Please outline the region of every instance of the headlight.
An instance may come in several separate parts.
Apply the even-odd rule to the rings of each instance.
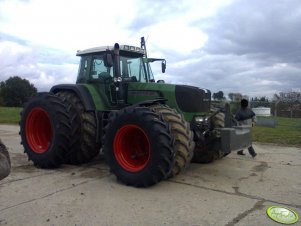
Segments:
[[[122,78],[120,77],[114,77],[113,81],[114,79],[114,82],[121,82],[122,80]]]
[[[195,116],[194,119],[195,122],[198,123],[202,123],[206,121],[206,118],[203,116]]]

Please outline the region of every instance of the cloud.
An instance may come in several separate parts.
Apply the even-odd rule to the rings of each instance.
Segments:
[[[3,81],[12,76],[19,76],[28,80],[36,86],[39,91],[48,91],[52,85],[63,83],[75,83],[78,65],[78,60],[75,56],[71,57],[67,53],[39,46],[21,45],[13,41],[0,41],[0,59],[6,59],[1,61],[0,62],[0,80]]]
[[[230,5],[223,8],[216,14],[212,17],[194,21],[194,26],[201,27],[208,36],[208,40],[200,50],[193,53],[186,59],[199,59],[196,63],[183,68],[184,72],[172,69],[172,73],[176,76],[186,74],[185,78],[180,78],[179,81],[188,80],[196,81],[201,84],[215,91],[222,90],[228,92],[235,91],[251,95],[267,95],[272,96],[273,93],[294,88],[300,88],[301,82],[301,38],[301,2],[296,0],[280,1],[257,0],[253,1],[242,0],[234,2]]]
[[[194,4],[186,5],[182,2],[177,5],[170,4],[169,7],[163,7],[156,1],[151,10],[147,11],[151,14],[155,13],[158,17],[145,16],[141,14],[132,26],[150,34],[149,38],[151,45],[150,52],[158,56],[162,55],[167,58],[167,74],[158,74],[157,78],[174,83],[195,85],[210,89],[214,92],[221,90],[227,93],[232,92],[239,92],[253,96],[262,95],[271,96],[276,92],[298,88],[301,83],[301,48],[300,44],[301,30],[301,5],[298,0],[279,1],[261,0],[250,1],[244,0],[223,3],[206,15],[202,15],[202,4]],[[181,27],[181,20],[188,24],[186,32]],[[152,7],[151,2],[145,0],[141,6]],[[199,35],[194,35],[193,31],[199,32]],[[158,66],[155,71],[159,72]],[[195,12],[200,12],[198,16]]]
[[[149,45],[150,52],[163,53],[170,50],[173,55],[187,55],[194,50],[203,47],[208,38],[207,34],[203,32],[202,27],[193,25],[193,22],[197,19],[204,18],[215,14],[218,10],[220,8],[230,3],[232,1],[224,1],[214,0],[210,1],[204,0],[176,1],[171,1],[167,2],[155,0],[146,0],[137,2],[136,14],[128,28],[146,37]]]
[[[205,49],[209,52],[215,54],[229,54],[244,55],[259,54],[263,57],[275,58],[279,61],[299,62],[301,58],[301,40],[297,37],[301,37],[301,30],[299,29],[301,25],[301,6],[300,1],[296,0],[280,1],[269,1],[253,0],[255,1],[240,0],[231,6],[221,11],[219,15],[214,18],[210,27],[206,30],[210,37]]]
[[[77,1],[62,1],[58,0],[46,1],[33,0],[29,1],[6,0],[0,2],[0,57],[7,60],[0,62],[0,72],[1,80],[13,75],[23,75],[32,82],[41,90],[48,90],[54,84],[75,82],[79,58],[74,57],[76,50],[105,45],[112,45],[116,42],[139,46],[140,37],[145,35],[149,57],[167,58],[167,70],[165,74],[160,73],[160,63],[153,63],[153,69],[156,79],[163,79],[170,83],[187,84],[210,89],[213,93],[221,90],[225,93],[238,92],[252,96],[270,96],[274,93],[294,89],[300,90],[301,82],[301,13],[301,4],[299,0],[274,1],[270,0],[215,0],[209,1],[205,0],[161,1],[157,0],[101,1],[97,0]]]
[[[87,48],[93,46],[98,46],[102,43],[110,43],[114,44],[117,40],[112,40],[112,37],[118,37],[122,39],[127,36],[127,32],[125,28],[127,24],[131,22],[134,8],[134,0],[122,1],[114,0],[108,1],[88,0],[84,2],[80,1],[67,0],[63,1],[58,0],[44,1],[36,0],[26,1],[9,0],[0,2],[0,15],[2,15],[0,22],[1,30],[10,35],[20,37],[25,40],[28,40],[36,44],[64,50],[70,50]]]

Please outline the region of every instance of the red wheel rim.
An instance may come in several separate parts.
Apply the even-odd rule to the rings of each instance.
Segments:
[[[40,154],[46,152],[48,149],[52,139],[52,129],[51,122],[49,118],[48,114],[44,109],[37,107],[31,110],[26,121],[26,127],[25,125],[27,143],[34,152]]]
[[[118,130],[116,135],[114,139],[114,154],[117,161],[122,168],[130,172],[137,172],[143,169],[148,163],[150,159],[150,144],[147,136],[143,130],[139,126],[130,124],[122,127]]]

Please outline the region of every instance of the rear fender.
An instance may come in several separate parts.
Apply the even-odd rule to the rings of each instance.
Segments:
[[[50,91],[50,92],[55,93],[62,91],[69,91],[73,92],[80,98],[83,105],[84,105],[85,111],[95,111],[96,109],[93,99],[89,91],[84,85],[76,84],[63,84],[61,85],[57,85],[52,87]]]

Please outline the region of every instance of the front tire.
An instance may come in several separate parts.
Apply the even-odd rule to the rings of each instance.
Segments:
[[[104,155],[112,173],[116,175],[117,179],[126,185],[130,185],[138,187],[147,187],[157,183],[166,178],[170,173],[175,161],[174,138],[168,123],[164,121],[164,119],[147,107],[127,107],[117,112],[111,112],[109,118],[108,124],[105,128],[104,143]]]
[[[175,143],[176,161],[169,176],[172,177],[181,173],[185,169],[187,168],[190,163],[191,159],[193,155],[194,146],[193,135],[189,125],[184,119],[182,115],[181,115],[173,109],[169,108],[168,106],[160,105],[154,105],[149,107],[154,110],[158,114],[162,115],[163,119],[170,124],[172,132],[175,138]]]

